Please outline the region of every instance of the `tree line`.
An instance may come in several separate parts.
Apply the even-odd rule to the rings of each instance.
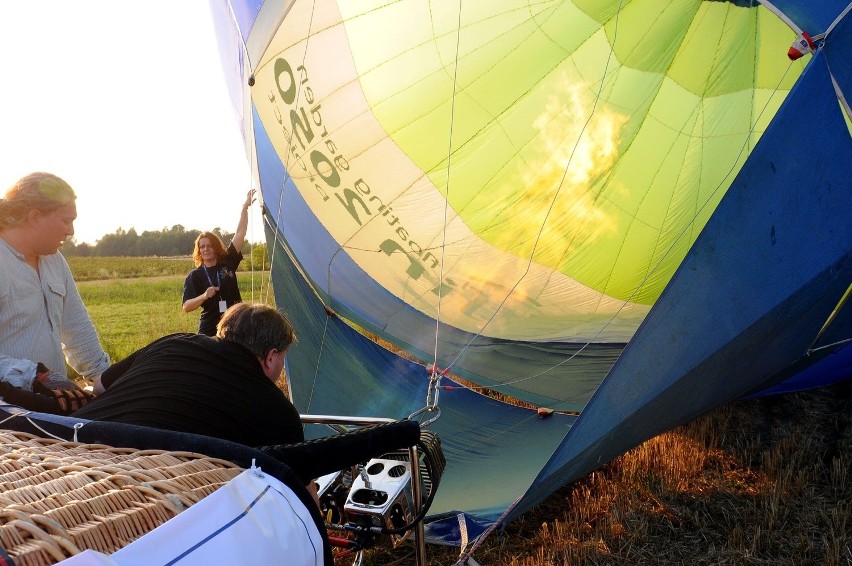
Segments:
[[[126,230],[120,228],[114,233],[105,235],[93,245],[84,242],[78,244],[72,237],[63,244],[61,251],[65,256],[92,257],[120,257],[187,256],[192,254],[195,240],[202,231],[194,229],[188,230],[181,224],[157,231],[145,231],[140,234],[133,228]],[[243,248],[243,255],[259,268],[265,268],[268,263],[266,256],[266,244],[252,244],[247,241]],[[233,237],[233,232],[226,232],[217,227],[211,230],[227,244]]]

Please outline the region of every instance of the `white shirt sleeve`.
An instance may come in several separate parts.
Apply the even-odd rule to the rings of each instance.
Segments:
[[[69,366],[81,375],[89,379],[93,379],[98,376],[110,366],[109,356],[103,351],[97,332],[83,303],[70,270],[63,256],[57,253],[64,267],[65,277],[64,287],[65,291],[60,327],[60,338],[63,352]]]
[[[0,381],[7,382],[16,387],[27,390],[31,390],[34,382],[37,370],[37,363],[24,359],[19,359],[8,356],[4,354],[0,354]]]
[[[80,296],[65,258],[59,253],[40,257],[38,274],[21,256],[0,238],[0,353],[10,360],[27,361],[33,369],[36,363],[41,362],[53,372],[66,376],[66,363],[83,376],[93,380],[109,366],[110,361],[100,344],[98,336]]]

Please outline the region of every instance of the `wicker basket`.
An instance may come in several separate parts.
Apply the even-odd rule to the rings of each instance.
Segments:
[[[87,549],[112,553],[154,529],[240,474],[244,469],[227,461],[189,452],[125,449],[42,438],[21,432],[0,429],[0,548],[19,565],[40,565],[53,564]]]

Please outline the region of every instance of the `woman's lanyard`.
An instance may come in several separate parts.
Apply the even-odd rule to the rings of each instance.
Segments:
[[[204,271],[210,285],[210,286],[214,286],[211,278],[208,271],[207,266],[204,266]],[[221,288],[220,275],[219,271],[217,268],[215,271],[217,278],[217,283],[215,286],[219,289]]]
[[[220,272],[217,265],[216,269],[217,283],[216,287],[218,288],[217,295],[221,298],[218,302],[219,312],[223,313],[227,310],[227,305],[226,301],[222,298],[221,289],[221,285]],[[207,266],[204,266],[204,271],[211,286],[213,286],[213,283],[208,271]]]

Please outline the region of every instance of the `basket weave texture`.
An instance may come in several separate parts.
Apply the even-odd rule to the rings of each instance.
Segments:
[[[19,565],[50,565],[90,548],[109,555],[162,524],[240,474],[244,469],[230,462],[190,452],[127,449],[42,438],[21,432],[0,429],[0,547]]]

